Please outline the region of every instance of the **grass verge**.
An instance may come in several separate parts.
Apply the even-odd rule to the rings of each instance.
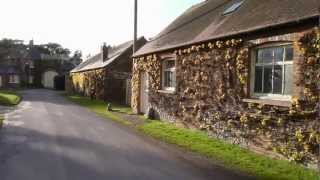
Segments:
[[[21,96],[15,91],[1,90],[0,91],[0,105],[11,106],[13,106],[19,104],[21,100]]]
[[[291,163],[287,161],[277,160],[261,155],[252,152],[235,145],[229,144],[220,140],[211,138],[205,133],[177,127],[171,124],[159,121],[147,121],[144,124],[139,126],[138,130],[148,135],[166,142],[177,145],[185,149],[198,153],[211,159],[214,161],[219,161],[223,165],[228,168],[247,173],[264,180],[320,180],[320,175],[314,171],[297,164]],[[120,117],[114,113],[106,111],[106,103],[98,100],[91,100],[88,98],[77,96],[65,96],[70,100],[78,104],[88,108],[97,113],[108,118],[122,123],[128,125],[132,124],[132,123]],[[128,107],[115,104],[112,104],[115,111],[130,114],[132,110]]]
[[[91,100],[90,98],[78,96],[77,95],[74,95],[70,96],[66,96],[66,98],[73,102],[88,108],[93,111],[102,116],[109,118],[113,120],[121,123],[127,125],[131,125],[131,122],[128,121],[118,116],[114,113],[111,111],[106,111],[107,107],[107,103],[103,101],[99,100]],[[114,111],[127,114],[131,114],[131,108],[129,107],[113,103],[112,102],[112,107],[113,111]]]
[[[3,115],[0,115],[0,129],[1,129],[3,125],[4,117]]]
[[[304,167],[287,161],[271,159],[271,158],[251,152],[235,145],[229,144],[220,140],[211,138],[205,133],[177,127],[167,123],[154,121],[138,127],[140,130],[146,134],[162,140],[169,143],[177,145],[183,148],[203,155],[215,161],[219,161],[225,166],[232,169],[236,169],[251,174],[259,179],[272,180],[320,180],[319,174],[312,170],[307,169]]]

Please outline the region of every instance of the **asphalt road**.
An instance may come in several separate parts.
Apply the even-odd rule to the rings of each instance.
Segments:
[[[17,108],[9,113],[4,127],[0,132],[0,180],[103,180],[215,180],[249,179],[208,163],[205,159],[184,152],[169,145],[152,140],[114,122],[106,120],[100,117],[86,109],[67,101],[56,92],[48,90],[29,90],[23,92],[24,100]]]

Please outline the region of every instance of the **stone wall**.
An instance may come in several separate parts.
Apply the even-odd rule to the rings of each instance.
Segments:
[[[67,82],[67,90],[72,91],[68,93],[75,93],[90,97],[92,94],[94,98],[104,100],[105,98],[105,78],[106,70],[104,69],[97,69],[95,70],[91,70],[82,72],[72,73],[71,72],[70,78]]]
[[[174,93],[161,92],[161,60],[164,53],[151,55],[134,59],[132,97],[132,107],[135,112],[139,112],[140,73],[146,71],[149,75],[149,104],[158,112],[160,117],[169,117],[171,121],[175,121],[183,124],[187,127],[204,130],[214,136],[245,147],[264,153],[311,165],[315,165],[319,160],[320,127],[319,116],[315,113],[319,112],[319,85],[318,81],[320,77],[319,29],[311,30],[251,40],[234,39],[210,42],[183,48],[171,52],[176,58],[177,87]],[[266,101],[244,101],[250,97],[250,70],[251,48],[267,42],[293,42],[295,55],[294,62],[294,90],[292,102],[286,105],[274,103],[270,104]]]
[[[109,68],[101,68],[103,69],[90,70],[82,72],[71,73],[66,80],[66,90],[70,93],[74,93],[90,97],[93,95],[93,98],[97,99],[110,101],[125,104],[126,102],[126,81],[131,78],[131,74],[126,72],[111,71]]]

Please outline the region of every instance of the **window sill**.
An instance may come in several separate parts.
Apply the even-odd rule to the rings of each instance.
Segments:
[[[278,100],[262,99],[243,99],[242,101],[246,103],[253,103],[265,105],[270,105],[284,107],[290,107],[292,104],[290,100]]]
[[[176,91],[174,90],[158,90],[157,92],[165,94],[176,94]]]

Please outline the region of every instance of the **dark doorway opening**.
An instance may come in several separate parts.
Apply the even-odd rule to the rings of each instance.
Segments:
[[[59,76],[55,76],[54,81],[54,88],[55,90],[59,90],[64,91],[65,89],[65,75],[61,75]]]

